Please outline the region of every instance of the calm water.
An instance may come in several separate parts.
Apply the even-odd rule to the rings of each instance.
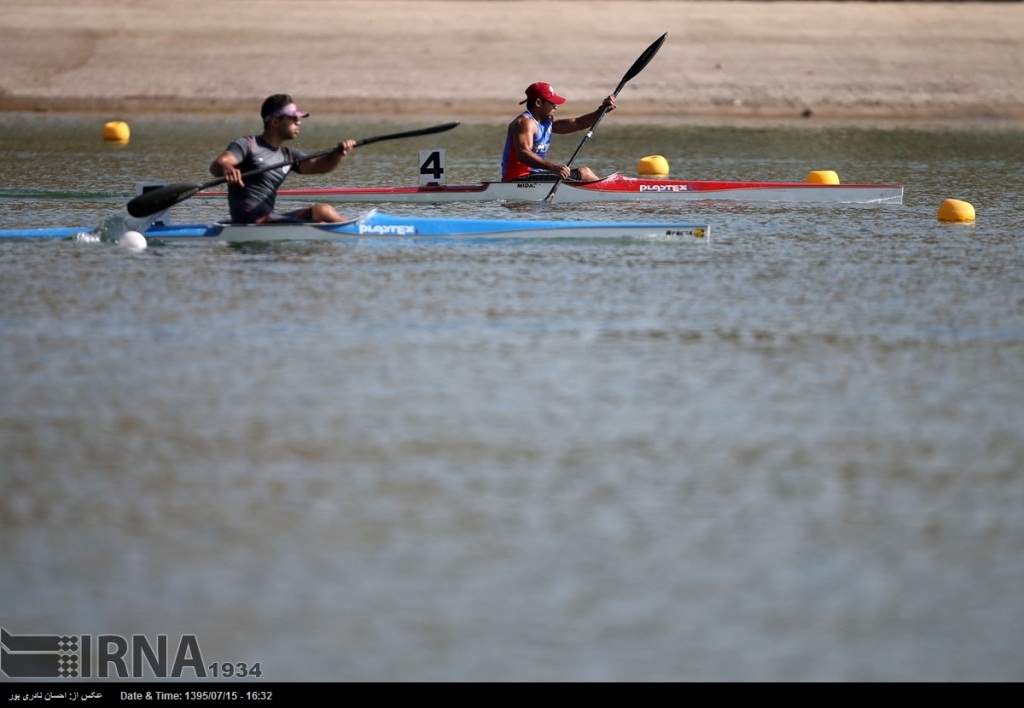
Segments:
[[[845,680],[1024,680],[1024,296],[1023,127],[1007,126],[632,123],[608,118],[578,161],[600,172],[632,172],[639,156],[665,154],[677,177],[802,180],[811,169],[835,169],[844,182],[897,182],[906,185],[904,206],[799,205],[396,206],[389,211],[480,216],[707,220],[714,230],[710,245],[503,242],[489,245],[289,244],[262,248],[180,243],[135,254],[108,244],[0,241],[0,624],[13,633],[196,635],[206,662],[261,662],[265,680]],[[203,181],[209,161],[252,121],[239,117],[136,116],[129,146],[104,145],[95,115],[0,115],[0,228],[94,225],[122,212],[136,181]],[[342,174],[295,181],[296,185],[415,183],[418,150],[444,146],[453,183],[495,178],[504,121],[476,120],[444,136],[371,145],[357,151]],[[305,149],[447,121],[353,121],[313,116],[299,143]],[[976,225],[941,225],[934,215],[948,196],[970,201],[979,214]],[[174,209],[181,221],[221,217],[224,205],[194,200]],[[567,159],[577,139],[560,135],[555,151]]]

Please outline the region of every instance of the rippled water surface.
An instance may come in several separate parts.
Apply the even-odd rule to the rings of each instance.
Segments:
[[[528,218],[708,221],[711,244],[566,242],[291,244],[260,247],[177,243],[134,254],[110,244],[0,240],[0,625],[17,634],[196,634],[206,661],[261,662],[265,680],[868,680],[1024,680],[1024,436],[1024,212],[1024,129],[1010,125],[693,124],[617,120],[604,121],[577,163],[632,174],[639,156],[662,153],[678,178],[802,180],[811,169],[835,169],[844,182],[897,182],[906,186],[904,205],[389,205],[395,213]],[[137,181],[205,181],[207,164],[235,135],[257,128],[245,117],[138,116],[128,145],[105,144],[95,115],[0,115],[0,228],[95,225],[123,211]],[[289,186],[414,184],[419,149],[445,147],[452,183],[496,178],[504,121],[475,119],[444,135],[357,149],[342,172]],[[299,147],[320,150],[342,137],[360,138],[449,120],[367,121],[315,116],[306,122]],[[978,210],[974,225],[941,224],[935,214],[944,198],[965,199]],[[219,218],[224,204],[194,200],[174,208],[181,222]],[[566,160],[578,141],[557,135],[554,151]]]

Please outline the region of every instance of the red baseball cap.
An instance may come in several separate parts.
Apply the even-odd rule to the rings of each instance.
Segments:
[[[566,100],[564,97],[557,95],[549,84],[544,82],[537,82],[530,85],[526,90],[527,99],[519,103],[524,104],[529,100],[540,99],[546,100],[556,104],[563,104]]]

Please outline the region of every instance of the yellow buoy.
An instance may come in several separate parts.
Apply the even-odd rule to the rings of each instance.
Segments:
[[[806,182],[813,184],[840,184],[839,178],[836,172],[831,170],[819,170],[809,172],[807,176]]]
[[[941,204],[938,211],[938,220],[946,222],[975,222],[975,208],[969,203],[961,200],[953,199],[945,199]]]
[[[128,142],[130,138],[130,129],[127,123],[123,121],[112,121],[105,124],[103,131],[103,139],[107,141],[118,142]]]
[[[669,175],[669,166],[666,159],[660,155],[654,155],[641,158],[637,165],[637,172],[639,175],[653,177],[663,177]]]

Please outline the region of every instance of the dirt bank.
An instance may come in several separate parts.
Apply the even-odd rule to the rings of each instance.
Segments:
[[[0,29],[0,110],[84,110],[123,115],[145,111],[252,111],[270,93],[289,92],[310,109],[323,112],[477,115],[509,114],[529,82],[546,79],[571,100],[568,107],[588,108],[612,90],[640,53],[664,31],[669,37],[654,61],[620,93],[621,115],[834,116],[947,118],[1024,117],[1024,3],[851,2],[708,2],[680,0],[180,0],[170,3],[123,0],[39,0],[29,3],[0,0],[4,21]]]

